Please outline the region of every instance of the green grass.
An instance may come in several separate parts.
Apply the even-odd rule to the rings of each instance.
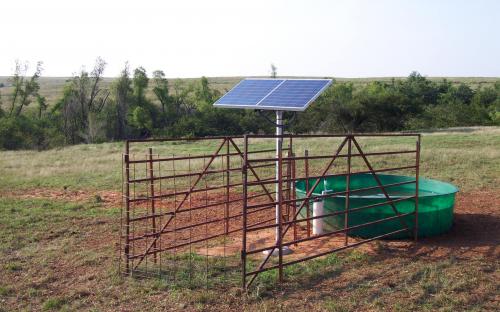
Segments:
[[[238,257],[226,260],[233,265],[225,272],[219,259],[213,258],[209,269],[210,283],[206,284],[205,257],[186,254],[177,257],[191,258],[193,266],[179,267],[175,274],[168,270],[158,278],[123,278],[118,274],[117,249],[119,225],[119,207],[107,207],[101,200],[92,197],[82,202],[67,202],[63,200],[13,197],[9,192],[38,188],[62,190],[65,186],[73,190],[119,190],[121,181],[120,162],[123,143],[91,144],[46,151],[0,151],[0,263],[0,311],[25,310],[109,310],[186,310],[345,311],[410,310],[433,311],[469,311],[498,310],[500,260],[479,256],[470,258],[447,255],[439,259],[430,259],[424,254],[391,250],[387,242],[379,242],[379,252],[372,255],[356,249],[321,258],[285,268],[285,285],[276,286],[276,271],[269,271],[259,276],[249,294],[241,293]],[[463,131],[427,133],[423,135],[422,158],[422,176],[453,182],[465,191],[487,188],[498,188],[500,167],[500,128],[480,128]],[[154,150],[162,155],[198,153],[212,153],[218,142],[208,144],[195,143],[155,145]],[[409,148],[415,145],[413,141],[399,138],[359,141],[367,151]],[[337,141],[313,140],[306,141],[296,140],[293,145],[299,156],[306,149],[316,153],[330,153]],[[273,147],[273,141],[259,140],[251,148]],[[378,166],[391,165],[386,161],[373,159]],[[146,144],[132,152],[143,153],[148,149]],[[402,159],[393,159],[394,163],[401,163]],[[258,263],[252,261],[249,265],[255,267]],[[193,279],[185,279],[191,273]],[[180,169],[187,164],[179,164]]]
[[[124,147],[123,143],[105,143],[89,145],[79,145],[39,152],[35,151],[0,151],[0,191],[39,188],[54,188],[61,189],[65,187],[74,190],[121,190],[121,157]],[[470,190],[497,186],[499,183],[500,159],[500,127],[474,129],[469,132],[425,133],[422,139],[421,176],[438,179],[454,183],[462,190]],[[220,141],[203,141],[179,144],[165,143],[153,145],[154,153],[163,156],[212,154]],[[366,152],[405,149],[415,148],[413,139],[398,138],[368,139],[362,138],[360,142]],[[305,148],[312,154],[332,155],[334,148],[339,144],[339,140],[310,139],[306,140],[295,140],[294,149],[297,155],[303,155]],[[408,158],[382,158],[373,157],[373,165],[377,168],[408,163]],[[260,148],[273,148],[273,140],[251,140],[251,149],[256,150]],[[141,144],[131,151],[136,157],[144,158],[150,144]],[[188,162],[176,162],[176,171],[187,170]],[[359,159],[352,164],[357,168],[367,170]],[[199,168],[204,164],[200,161],[193,161],[190,165],[194,168]],[[137,173],[146,173],[144,165],[137,165]],[[297,162],[298,174],[303,170],[303,164]],[[220,159],[213,164],[214,169],[221,166]],[[318,163],[317,170],[325,166]],[[234,174],[235,180],[241,177]],[[312,162],[312,169],[314,173],[314,162]],[[234,159],[235,165],[238,159]]]

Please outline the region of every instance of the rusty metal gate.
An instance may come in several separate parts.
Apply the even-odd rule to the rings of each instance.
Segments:
[[[279,217],[275,222],[257,226],[249,224],[243,218],[242,269],[243,288],[248,288],[261,272],[278,269],[278,281],[283,282],[283,267],[323,256],[375,240],[407,231],[417,240],[418,229],[418,191],[420,136],[411,134],[375,135],[364,135],[307,135],[283,136],[283,139],[321,142],[323,151],[325,145],[330,146],[330,154],[313,154],[307,149],[303,150],[303,157],[291,148],[286,153],[280,153],[275,157],[265,157],[245,153],[243,169],[243,212],[244,216],[256,209],[276,209]],[[405,150],[379,151],[364,152],[359,141],[383,137],[407,137],[414,138],[414,148]],[[350,231],[379,224],[391,220],[399,220],[401,225],[400,229],[365,239],[356,239],[351,243],[348,235]],[[394,215],[349,227],[349,215],[355,212],[386,205],[391,205]],[[272,202],[254,204],[248,198],[249,190],[253,187],[276,184],[282,195]],[[311,202],[332,198],[338,196],[345,196],[345,209],[311,217]],[[245,169],[251,166],[270,163],[277,163],[278,179],[266,178],[260,180],[250,179]],[[381,191],[386,201],[354,208],[350,207],[350,198],[354,194],[373,190]],[[338,215],[344,215],[344,223],[342,227],[319,234],[311,233],[311,221],[332,217]],[[346,190],[317,195],[313,192],[324,179],[342,177],[346,179]],[[414,176],[413,180],[387,185],[383,185],[377,173],[401,171]],[[355,174],[371,174],[376,182],[376,186],[351,188],[350,177]],[[405,197],[391,198],[387,188],[404,184],[416,184],[415,193]],[[394,157],[410,155],[410,163],[380,168],[376,168],[368,157],[392,157],[390,161],[378,161],[378,163],[398,163]],[[398,211],[396,203],[402,201],[413,201],[415,210],[403,214]],[[277,136],[249,136],[244,139],[245,152],[257,140],[273,139]],[[296,198],[296,183],[306,181],[306,195],[302,198]],[[261,258],[264,252],[263,258],[255,268],[249,270],[247,264],[249,257]],[[276,233],[274,239],[261,240],[268,231]],[[331,243],[333,236],[343,236],[343,243]],[[412,224],[407,223],[407,216],[414,216]],[[352,164],[355,159],[361,159],[357,164]],[[273,255],[277,255],[277,260],[272,261]],[[295,251],[289,255],[290,251],[292,247]],[[326,248],[317,247],[326,244]]]
[[[418,186],[415,195],[392,200],[386,188],[395,185],[382,185],[376,173],[394,171],[412,172],[415,177],[410,183],[418,183],[420,136],[411,134],[388,135],[283,135],[282,153],[276,156],[274,145],[275,136],[249,135],[243,136],[179,139],[128,140],[122,160],[123,192],[120,244],[120,270],[125,274],[136,276],[160,275],[172,283],[182,283],[196,287],[238,283],[247,289],[261,272],[277,269],[279,282],[283,281],[283,270],[285,266],[308,260],[394,234],[390,233],[369,239],[361,240],[347,236],[350,230],[395,219],[401,220],[401,229],[396,232],[411,231],[417,239]],[[382,205],[392,205],[395,215],[362,225],[348,226],[349,213],[378,206],[349,208],[350,194],[375,188],[380,189],[387,200]],[[318,195],[312,193],[324,178],[345,177],[348,181],[350,176],[361,172],[372,174],[377,181],[376,187],[350,189],[349,182],[345,191]],[[414,139],[415,149],[365,152],[367,140],[389,137]],[[344,211],[311,217],[311,202],[340,195],[346,196],[346,206]],[[340,214],[345,215],[345,226],[319,235],[312,233],[311,224],[315,220]],[[412,213],[400,214],[394,203],[403,200],[413,200],[415,209]],[[398,164],[402,161],[394,157],[410,155],[413,163],[391,167],[386,164]],[[296,184],[306,182],[306,197],[297,198]],[[413,224],[405,224],[404,219],[408,214],[415,215]],[[313,247],[328,240],[328,250]],[[388,160],[370,161],[372,157],[393,157]],[[341,245],[331,239],[340,235],[344,238]],[[289,255],[284,255],[289,248],[294,252]]]

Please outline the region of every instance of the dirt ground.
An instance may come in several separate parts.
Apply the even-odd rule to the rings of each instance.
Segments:
[[[395,251],[405,252],[409,254],[433,258],[446,258],[452,255],[456,257],[466,258],[483,257],[500,258],[500,190],[477,190],[470,192],[457,194],[454,212],[454,223],[452,228],[448,233],[435,237],[419,239],[417,244],[407,241],[387,241],[386,247]],[[25,199],[36,198],[62,200],[75,202],[100,200],[105,207],[119,207],[121,203],[121,192],[105,191],[98,192],[43,189],[36,190],[20,191],[4,193],[0,195]],[[309,250],[327,250],[328,248],[341,246],[344,241],[344,234],[334,236],[330,239],[320,239],[317,243],[307,246],[301,245],[302,250],[295,254],[294,258],[308,254]],[[250,234],[250,249],[269,245],[275,232],[271,230],[261,231],[256,234]],[[233,240],[226,245],[226,251],[235,251],[240,249],[241,239],[238,233]],[[264,217],[272,218],[274,211],[270,210],[249,218],[249,224],[257,222]],[[193,222],[203,221],[206,216],[202,213],[192,215]],[[217,255],[222,248],[212,245],[209,254]],[[231,208],[231,215],[239,213],[240,209],[233,204]],[[216,226],[209,228],[206,234],[210,235],[218,231]],[[303,237],[306,233],[303,228],[298,227],[299,237]],[[375,244],[369,244],[363,249],[374,251]],[[350,243],[356,242],[356,238],[350,238]],[[231,222],[242,222],[239,219]],[[206,250],[199,252],[206,254]]]
[[[368,243],[359,247],[364,251],[376,255],[379,260],[395,258],[406,259],[411,262],[414,258],[434,260],[454,258],[467,260],[482,259],[497,261],[500,257],[500,189],[493,190],[479,190],[466,193],[457,193],[453,228],[446,234],[436,237],[420,239],[416,244],[411,241],[399,240]],[[105,282],[116,264],[116,255],[109,255],[110,245],[116,250],[118,240],[117,225],[119,220],[114,221],[107,218],[98,218],[94,220],[75,220],[73,225],[85,234],[79,242],[74,256],[67,256],[54,260],[46,273],[29,270],[9,273],[8,282],[16,287],[30,289],[42,289],[46,297],[63,295],[70,298],[88,298],[93,301],[100,297],[94,293],[107,291],[95,288]],[[121,194],[117,192],[58,191],[40,189],[27,191],[4,193],[0,195],[18,198],[41,198],[75,202],[90,201],[98,201],[105,207],[119,207],[121,202]],[[319,240],[314,244],[305,245],[286,259],[291,259],[305,256],[311,251],[325,250],[343,245],[344,236],[340,236]],[[314,302],[314,298],[330,294],[312,289],[291,293],[286,301],[295,303],[305,301]],[[322,282],[323,289],[335,289],[356,280],[356,276],[346,276],[339,278],[331,278]],[[51,229],[46,238],[39,243],[49,245],[54,237],[67,235],[67,233],[60,233],[55,229]],[[239,252],[240,241],[236,238],[226,244],[226,252]],[[273,234],[272,230],[267,230],[259,237],[254,237],[251,241],[263,240],[267,243],[272,242]],[[19,296],[5,301],[6,306],[19,307],[19,300],[30,300],[23,297],[21,289]],[[200,254],[220,253],[220,245],[210,245],[209,250],[200,248],[196,251]],[[121,298],[113,292],[111,297],[106,299],[116,303],[118,310]],[[83,263],[78,252],[84,250],[88,253]],[[389,275],[383,277],[391,286],[394,278]],[[142,307],[130,302],[129,310]],[[101,237],[112,237],[108,241]],[[349,242],[356,242],[351,237]],[[266,216],[272,216],[272,211]],[[250,222],[257,222],[257,218]]]

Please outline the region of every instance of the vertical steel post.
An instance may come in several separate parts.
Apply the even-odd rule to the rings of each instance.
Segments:
[[[278,208],[277,215],[279,216],[278,221],[278,234],[277,238],[278,252],[279,252],[278,257],[279,283],[283,283],[283,236],[282,238],[283,233],[283,229],[282,206],[283,198],[281,195],[283,183],[282,174],[282,141],[279,142],[278,165],[278,174],[279,178],[278,181],[277,194],[280,194],[278,198]]]
[[[276,162],[275,175],[277,183],[275,184],[276,198],[275,217],[276,215],[276,224],[279,224],[281,216],[279,213],[280,206],[279,202],[281,201],[281,189],[279,185],[282,179],[279,158],[282,152],[282,148],[283,136],[282,138],[283,130],[283,118],[282,120],[283,115],[283,111],[276,111]],[[275,235],[275,239],[277,243],[279,236],[278,228],[276,226]]]
[[[305,182],[306,194],[309,194],[309,171],[308,150],[305,150],[304,154],[305,158],[304,157],[305,171]],[[310,237],[311,233],[310,209],[309,200],[307,200],[305,205],[306,209],[306,225],[307,237]]]
[[[349,217],[350,195],[350,189],[351,167],[351,143],[352,145],[351,135],[348,135],[348,148],[347,165],[346,186],[345,208],[345,214],[344,212],[345,221],[344,225],[345,233],[345,240],[344,245],[347,246],[348,244],[348,239]]]
[[[292,194],[292,217],[293,215],[292,221],[294,221],[293,226],[293,238],[295,242],[297,239],[297,222],[295,222],[297,218],[295,217],[296,215],[296,200],[295,202],[296,197],[295,188],[296,179],[296,175],[295,158],[294,160],[295,155],[292,151],[291,156],[292,157],[291,164],[291,176],[292,184],[291,182]],[[297,246],[297,243],[294,245]]]
[[[229,203],[230,195],[229,197],[230,187],[230,154],[229,156],[230,150],[230,142],[228,138],[226,138],[227,145],[226,148],[226,193],[225,214],[225,234],[227,235],[229,232],[229,216],[230,210]]]
[[[291,202],[290,203],[291,195],[291,162],[290,158],[291,156],[291,152],[289,149],[287,152],[288,161],[286,163],[286,196],[285,200],[287,201],[286,206],[286,221],[291,221],[289,220],[290,216],[290,212]]]
[[[151,146],[148,150],[148,157],[149,163],[148,161],[149,168],[148,173],[149,171],[150,185],[151,209],[152,215],[152,231],[154,235],[154,237],[157,237],[156,228],[156,224],[155,197],[154,182],[153,161],[153,152]],[[154,256],[154,262],[156,265],[157,261],[157,240],[154,240],[153,244]]]
[[[242,231],[242,244],[241,249],[242,271],[242,285],[244,290],[246,290],[246,248],[247,244],[246,241],[247,231],[246,233],[247,227],[247,194],[248,190],[247,189],[247,182],[248,176],[247,178],[248,155],[248,139],[247,135],[244,135],[244,155],[242,169],[243,191],[243,200]]]
[[[124,158],[125,164],[125,193],[126,213],[125,228],[126,226],[125,233],[125,244],[124,249],[126,265],[126,273],[129,274],[130,272],[130,259],[129,261],[130,253],[130,187],[129,183],[130,179],[130,173],[129,150],[129,140],[126,141]]]
[[[415,215],[414,236],[414,240],[417,241],[418,239],[418,222],[419,190],[419,171],[420,157],[421,139],[421,135],[419,134],[417,139],[416,146],[416,173],[415,200]]]

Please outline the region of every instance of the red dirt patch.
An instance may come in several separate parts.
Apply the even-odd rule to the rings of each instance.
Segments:
[[[457,193],[453,228],[447,233],[440,236],[420,239],[417,245],[410,241],[385,241],[385,250],[397,250],[409,252],[411,256],[420,256],[432,258],[445,258],[450,256],[468,258],[487,257],[500,258],[500,235],[498,231],[500,227],[500,188],[490,190],[478,190],[465,193]],[[74,202],[89,201],[95,200],[98,195],[105,206],[118,207],[121,203],[121,192],[101,191],[97,192],[44,189],[26,190],[0,193],[3,196],[21,198],[37,198],[63,200]],[[313,244],[302,247],[300,252],[293,257],[302,256],[312,249],[317,252],[342,245],[343,238],[340,234],[329,239],[322,239]],[[269,230],[261,232],[250,237],[249,243],[255,242],[255,249],[272,243],[273,231]],[[236,234],[235,239],[227,243],[225,252],[239,250],[240,235]],[[208,252],[213,255],[222,252],[221,246],[213,246]],[[205,214],[195,213],[193,217],[201,220],[205,219]],[[255,217],[272,216],[272,211],[270,210]],[[375,244],[369,244],[370,248],[366,249],[375,252]],[[239,211],[239,208],[232,205],[231,210]],[[356,242],[354,238],[350,238],[350,242]],[[205,254],[208,250],[204,249],[201,253]]]
[[[446,234],[434,237],[420,239],[416,245],[413,241],[405,240],[382,241],[383,249],[379,244],[371,243],[357,247],[372,254],[389,253],[399,251],[402,255],[406,254],[412,257],[417,256],[425,258],[437,259],[450,257],[471,259],[484,257],[496,259],[500,258],[500,235],[498,231],[500,227],[500,190],[479,190],[470,192],[457,194],[454,218],[454,224],[451,230]],[[292,246],[294,253],[286,257],[287,260],[303,258],[309,255],[316,254],[343,246],[344,242],[343,233],[315,240],[300,244],[297,248]],[[247,239],[249,250],[266,247],[273,245],[274,237],[273,229],[249,233]],[[239,252],[241,244],[241,237],[236,237],[224,246],[214,246],[207,249],[203,247],[197,251],[201,254],[218,255]],[[298,238],[305,237],[306,233],[304,229],[299,228]],[[355,238],[349,238],[349,244],[359,241]],[[285,241],[293,240],[291,235],[287,235]]]
[[[73,202],[96,201],[97,197],[99,197],[103,204],[110,207],[119,207],[121,204],[121,193],[112,191],[86,191],[78,190],[74,191],[66,189],[62,190],[40,188],[40,189],[17,190],[15,191],[0,192],[0,195],[4,197],[13,197],[23,199],[46,199],[63,200]]]
[[[458,193],[454,213],[454,223],[452,228],[448,233],[436,237],[426,238],[422,239],[412,250],[416,255],[437,258],[448,257],[452,256],[468,258],[485,257],[500,258],[500,189],[494,189],[492,190],[480,190],[464,193]]]

